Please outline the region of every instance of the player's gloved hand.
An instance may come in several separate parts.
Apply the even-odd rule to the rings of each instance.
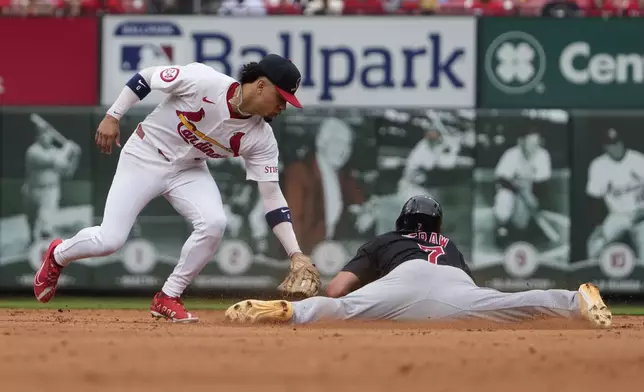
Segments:
[[[120,134],[119,123],[117,119],[108,115],[106,115],[99,125],[95,137],[95,142],[100,151],[105,154],[111,154],[112,150],[112,144],[115,143],[119,148],[121,147],[119,137]]]
[[[278,287],[281,295],[287,298],[294,299],[302,299],[317,295],[321,284],[319,271],[312,263],[309,257],[301,253],[296,253],[291,257],[290,270],[288,275],[285,279]]]

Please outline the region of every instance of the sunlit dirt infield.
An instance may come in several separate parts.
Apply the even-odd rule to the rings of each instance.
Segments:
[[[177,325],[152,319],[146,311],[101,310],[22,310],[1,309],[0,314],[0,391],[75,391],[295,391],[456,391],[549,391],[641,391],[644,386],[644,317],[615,317],[615,327],[610,330],[593,330],[583,324],[564,321],[543,321],[511,326],[476,324],[361,323],[351,322],[302,326],[235,326],[224,323],[222,311],[200,311],[201,323],[192,325]]]

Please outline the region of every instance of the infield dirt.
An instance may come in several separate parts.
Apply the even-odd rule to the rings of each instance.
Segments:
[[[535,391],[639,391],[644,386],[644,317],[615,317],[615,327],[610,330],[594,330],[581,323],[553,320],[506,326],[478,323],[474,324],[362,323],[328,323],[306,326],[234,326],[224,322],[222,311],[200,311],[201,323],[191,325],[177,325],[152,319],[147,311],[105,310],[22,310],[0,309],[0,390],[4,392],[181,391],[294,391],[424,391],[428,392]]]

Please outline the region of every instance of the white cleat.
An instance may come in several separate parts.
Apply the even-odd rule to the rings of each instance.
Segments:
[[[246,300],[237,303],[229,307],[225,312],[225,316],[228,321],[239,323],[285,323],[289,321],[293,314],[292,306],[288,301],[280,300],[269,301],[253,300]]]
[[[584,283],[579,287],[578,292],[581,297],[579,303],[581,316],[590,322],[593,327],[600,328],[611,328],[612,324],[612,314],[610,310],[606,305],[601,297],[598,287],[596,285],[589,283]]]

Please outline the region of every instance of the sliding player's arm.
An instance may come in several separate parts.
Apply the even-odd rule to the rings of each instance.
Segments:
[[[367,250],[365,245],[360,248],[356,254],[332,280],[327,287],[327,296],[335,298],[342,297],[359,288],[377,279],[377,274],[375,268],[375,264],[371,261],[371,256]]]

